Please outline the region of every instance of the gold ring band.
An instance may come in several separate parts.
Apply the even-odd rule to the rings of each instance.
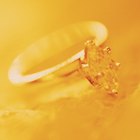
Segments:
[[[94,38],[95,42],[97,46],[101,45],[107,38],[108,33],[106,27],[102,24],[98,22],[93,22],[89,21],[91,22],[85,22],[73,24],[50,34],[47,36],[39,40],[33,44],[22,53],[17,56],[13,62],[8,73],[10,81],[14,84],[22,84],[34,81],[43,77],[47,75],[49,75],[61,68],[77,60],[82,57],[83,57],[84,53],[84,46],[81,45],[77,46],[76,45],[90,38]],[[46,61],[45,65],[47,65],[45,69],[46,70],[39,69],[39,71],[31,73],[28,73],[30,70],[39,67],[37,66],[41,64]]]

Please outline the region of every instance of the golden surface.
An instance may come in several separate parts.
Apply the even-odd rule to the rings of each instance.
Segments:
[[[55,0],[49,1],[41,0],[19,1],[1,0],[0,3],[0,84],[0,109],[0,139],[5,140],[78,140],[139,140],[140,136],[139,132],[140,128],[140,103],[140,89],[139,85],[140,77],[140,61],[139,57],[140,45],[140,26],[140,19],[139,0],[127,0],[121,1],[117,0],[113,1],[109,0],[101,0],[97,1],[91,0],[87,1],[83,0],[79,1],[72,0],[67,1],[61,0],[59,1]],[[13,59],[29,45],[33,42],[50,32],[55,30],[68,24],[85,20],[97,20],[103,22],[108,28],[110,37],[108,43],[111,46],[115,60],[121,63],[121,68],[119,72],[120,84],[121,85],[119,97],[116,98],[101,94],[96,93],[93,87],[78,73],[71,75],[66,78],[47,82],[45,80],[39,83],[29,84],[25,86],[17,87],[12,85],[9,81],[7,75],[8,70]],[[59,99],[60,96],[64,98]]]

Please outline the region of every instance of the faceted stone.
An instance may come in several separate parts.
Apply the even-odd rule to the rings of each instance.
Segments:
[[[114,61],[111,56],[111,50],[109,47],[101,46],[96,46],[94,42],[94,40],[88,40],[85,44],[85,59],[83,65],[81,61],[82,66],[82,70],[84,74],[84,75],[89,81],[93,86],[99,89],[101,89],[110,94],[114,94],[118,93],[118,82],[117,71],[120,64]],[[86,61],[86,65],[85,63]]]

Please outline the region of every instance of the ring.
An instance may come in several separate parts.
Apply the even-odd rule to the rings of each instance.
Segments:
[[[94,43],[98,46],[99,46],[104,43],[107,38],[108,34],[106,27],[102,24],[98,22],[94,22],[90,21],[89,22],[85,22],[73,24],[66,27],[55,32],[50,34],[34,43],[23,52],[16,57],[13,62],[9,70],[8,75],[10,81],[14,84],[23,84],[35,81],[45,76],[53,76],[56,71],[62,68],[67,65],[74,63],[76,63],[79,59],[84,57],[85,53],[84,52],[85,46],[80,44],[82,43],[90,39],[90,38],[94,39]]]

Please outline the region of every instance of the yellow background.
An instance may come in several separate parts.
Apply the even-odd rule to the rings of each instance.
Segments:
[[[125,102],[121,107],[116,109],[116,113],[127,112],[117,118],[115,113],[111,116],[108,110],[101,109],[102,113],[100,115],[99,124],[95,128],[95,123],[97,117],[96,113],[100,108],[93,98],[86,97],[86,99],[80,98],[82,100],[76,99],[65,100],[48,103],[47,102],[48,95],[56,93],[72,97],[79,93],[84,95],[86,91],[83,86],[81,90],[76,88],[84,83],[79,82],[79,78],[76,79],[78,83],[73,83],[71,76],[65,81],[59,81],[55,83],[44,83],[20,87],[13,86],[9,81],[7,75],[8,69],[13,59],[29,45],[46,34],[66,25],[72,23],[89,20],[96,20],[105,24],[109,31],[109,39],[108,44],[112,47],[114,58],[123,64],[119,73],[121,86],[121,97],[124,97],[134,92],[137,87],[140,80],[140,61],[139,57],[140,45],[140,0],[76,0],[23,0],[0,0],[0,106],[1,110],[10,109],[18,109],[23,111],[11,118],[2,118],[2,125],[0,128],[0,134],[1,140],[32,139],[43,140],[47,139],[56,140],[77,139],[81,140],[90,139],[96,139],[96,135],[100,134],[101,136],[97,139],[108,140],[133,140],[140,140],[139,128],[140,124],[139,116],[140,118],[140,105],[138,104],[140,97],[137,95],[136,99],[129,99],[129,103]],[[104,120],[104,114],[106,119],[110,115],[110,120],[115,117],[112,124],[105,130],[100,130],[101,124],[105,127]],[[44,114],[39,113],[35,114],[31,112],[31,116],[27,116],[23,109],[27,109],[35,111],[41,110]],[[60,83],[69,82],[71,86],[68,86]],[[49,88],[52,85],[57,85],[53,90]],[[83,81],[86,86],[89,84],[85,81]],[[115,110],[109,108],[110,111]],[[134,113],[134,116],[129,115]],[[132,105],[130,108],[130,101]]]

